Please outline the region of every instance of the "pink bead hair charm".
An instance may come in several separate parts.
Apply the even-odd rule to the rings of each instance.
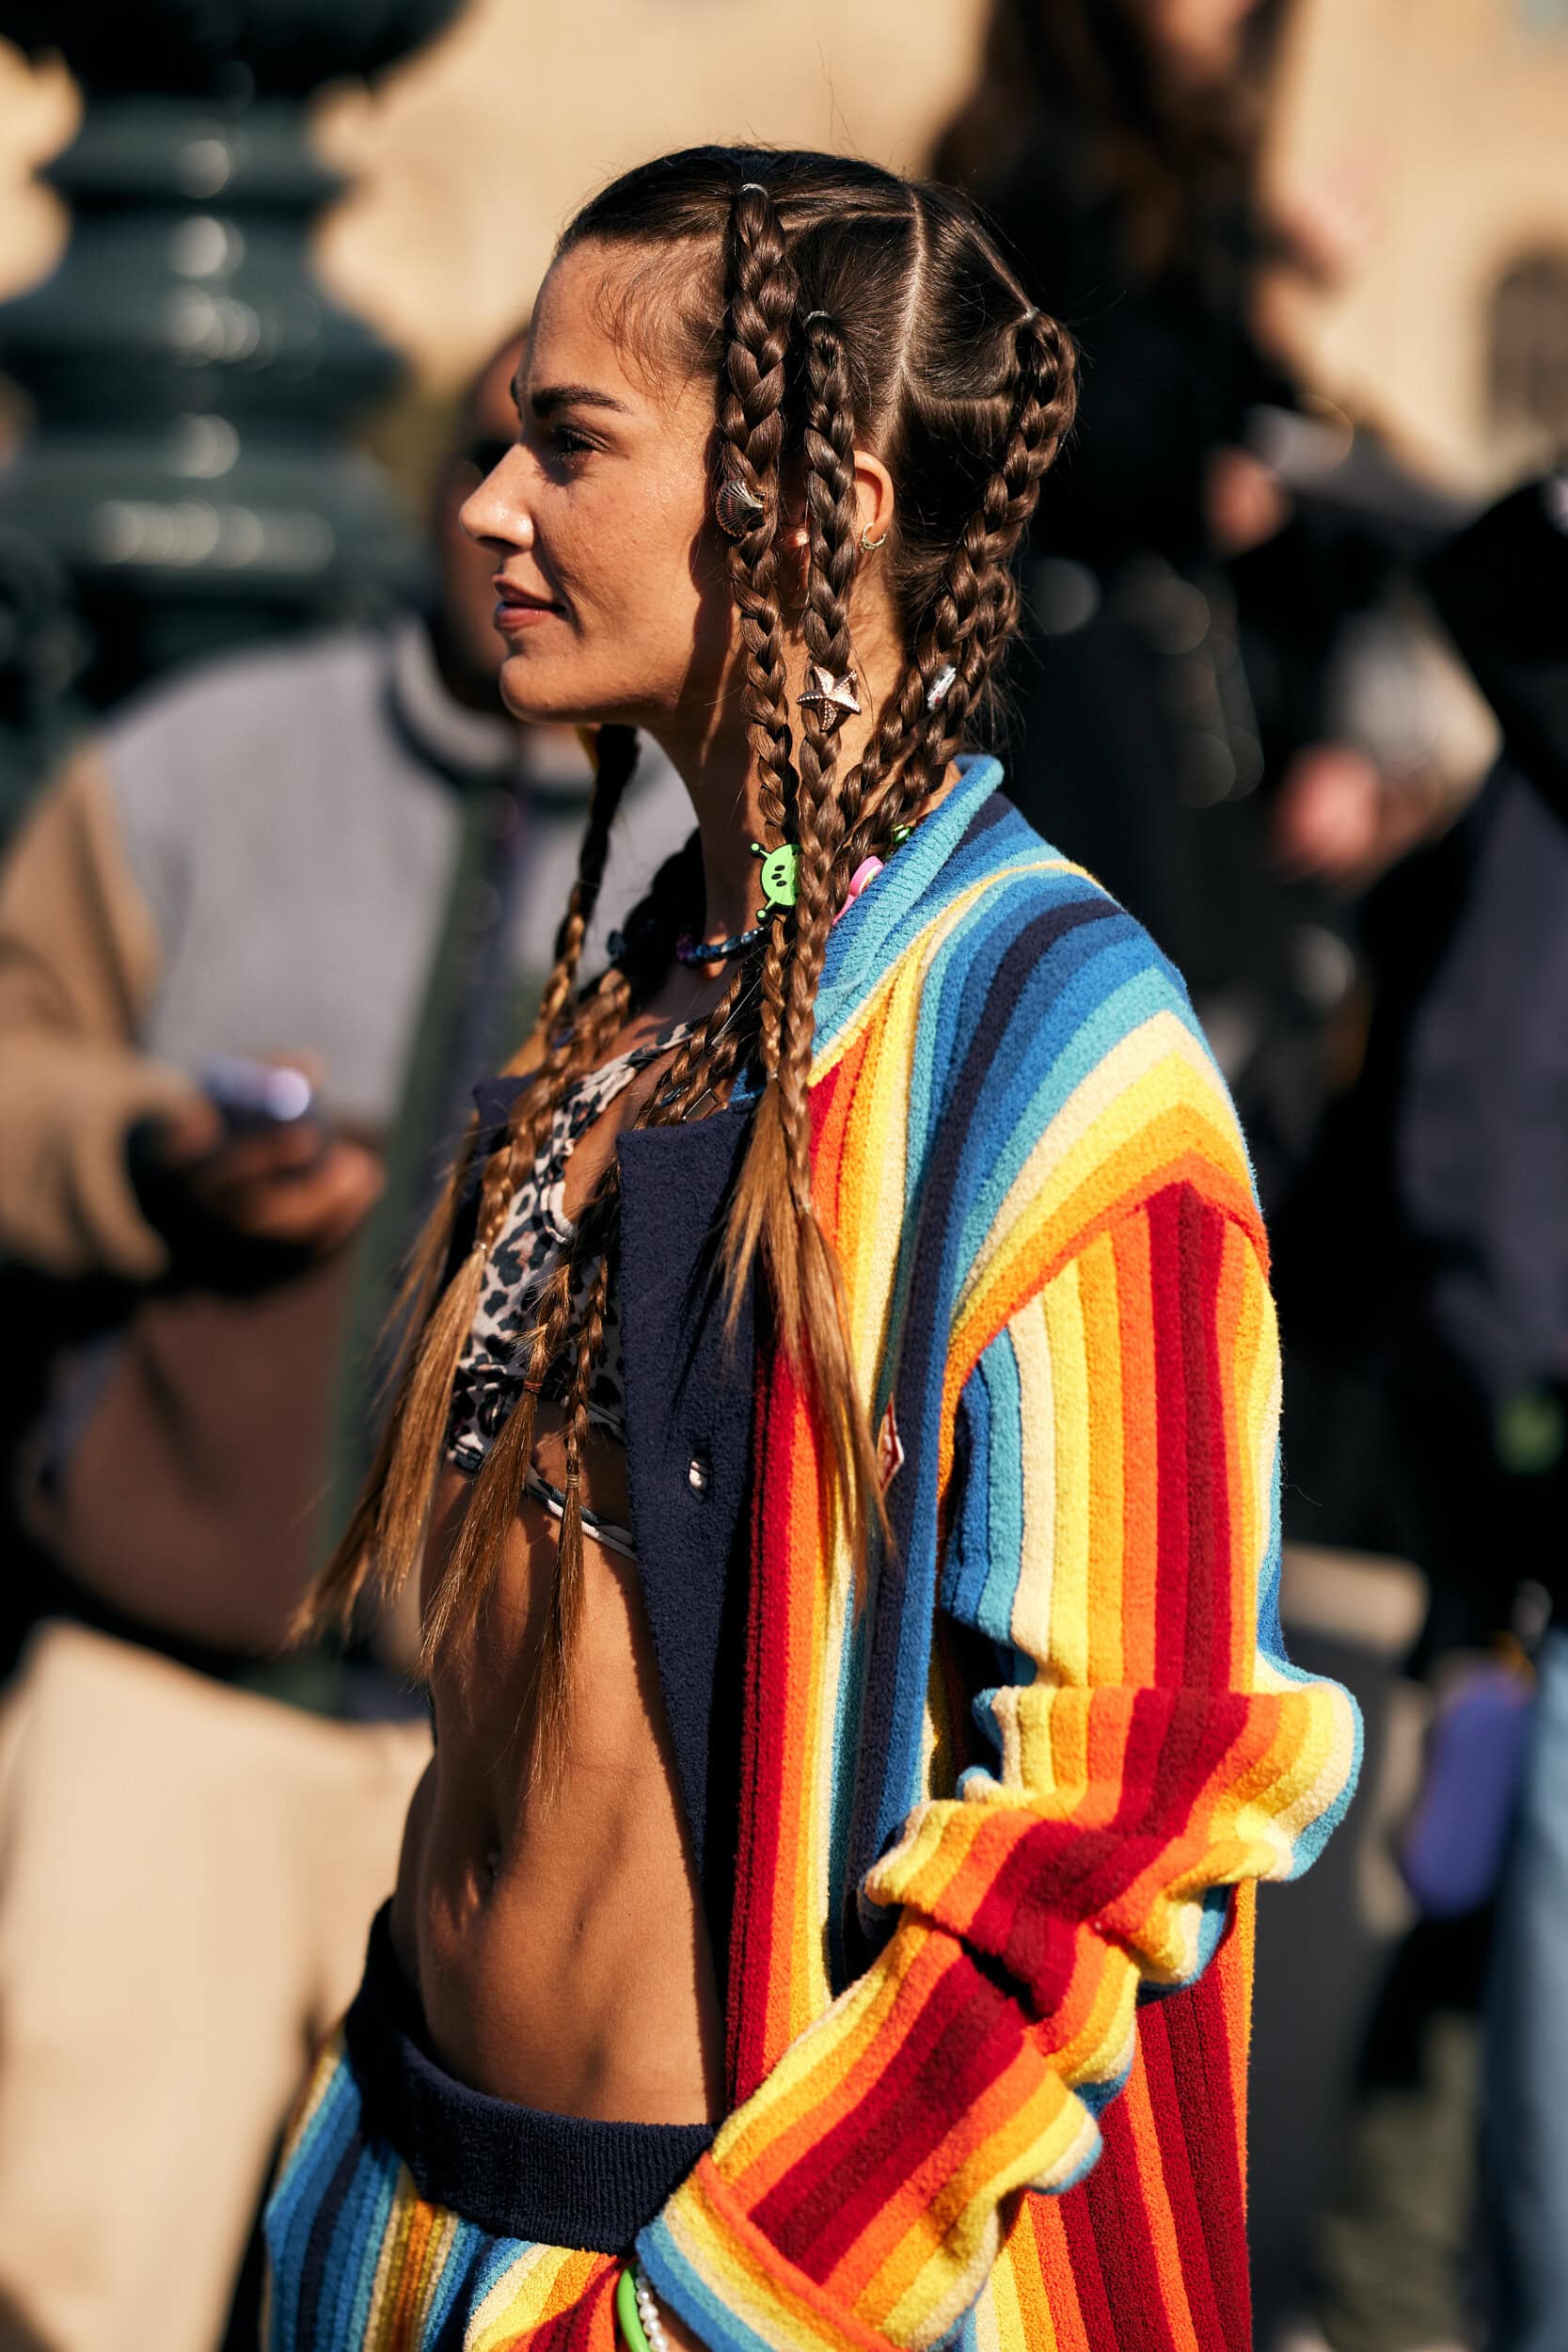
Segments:
[[[836,924],[875,877],[883,869],[884,862],[874,854],[863,859],[849,880],[845,899],[833,919]]]

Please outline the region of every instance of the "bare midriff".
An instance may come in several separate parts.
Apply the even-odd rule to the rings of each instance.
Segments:
[[[401,1965],[419,1993],[436,2056],[462,2082],[532,2107],[593,2119],[682,2124],[717,2120],[723,2036],[719,1997],[635,1565],[589,1539],[584,1544],[584,1610],[574,1676],[576,1698],[558,1791],[531,1796],[519,1708],[555,1565],[556,1522],[527,1499],[514,1523],[493,1593],[472,1638],[434,1684],[436,1751],[414,1799],[405,1831],[391,1926]],[[594,1447],[586,1490],[593,1508],[609,1520],[626,1523],[625,1459],[609,1444]],[[431,1547],[444,1546],[462,1512],[470,1482],[449,1468],[438,1489]],[[548,1437],[539,1447],[540,1469],[559,1479]]]
[[[689,2124],[716,2121],[721,2111],[722,2026],[719,1993],[636,1564],[584,1534],[582,1613],[572,1662],[572,1697],[564,1753],[552,1791],[531,1788],[525,1701],[555,1579],[558,1528],[547,1509],[525,1494],[512,1521],[491,1591],[474,1629],[441,1663],[432,1682],[436,1749],[409,1811],[392,1914],[393,1943],[440,2063],[469,2087],[530,2106],[594,2120]],[[583,1452],[583,1503],[608,1526],[630,1523],[625,1449],[595,1430]],[[624,1094],[578,1144],[566,1171],[566,1210],[573,1216],[652,1075]],[[424,1562],[423,1597],[428,1600],[471,1492],[470,1479],[450,1464],[439,1474]],[[560,1410],[539,1403],[534,1465],[557,1487],[565,1483]]]

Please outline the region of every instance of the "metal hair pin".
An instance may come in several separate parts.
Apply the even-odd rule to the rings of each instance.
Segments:
[[[825,667],[814,664],[812,668],[813,684],[802,691],[797,699],[801,710],[815,710],[824,731],[832,732],[849,716],[860,715],[861,707],[852,671],[836,679]]]
[[[928,711],[935,710],[944,699],[957,680],[957,668],[951,664],[946,664],[939,671],[927,692],[926,705]]]

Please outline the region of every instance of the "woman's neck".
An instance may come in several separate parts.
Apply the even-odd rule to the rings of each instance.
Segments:
[[[654,729],[657,741],[686,784],[697,819],[705,880],[704,937],[715,941],[739,933],[756,923],[763,899],[756,843],[765,850],[778,846],[781,835],[764,816],[764,785],[742,723],[730,707],[701,735]],[[836,772],[841,779],[859,762],[870,739],[873,713],[896,681],[896,661],[876,660],[857,670],[856,684],[865,710],[843,723],[836,738]],[[799,740],[798,695],[804,681],[804,653],[792,651],[787,696],[795,739]]]

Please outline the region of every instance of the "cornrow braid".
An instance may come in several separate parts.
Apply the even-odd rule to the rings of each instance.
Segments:
[[[727,337],[719,405],[719,428],[727,469],[762,505],[757,522],[730,548],[729,576],[739,620],[744,669],[741,701],[758,776],[764,822],[786,837],[797,830],[784,626],[778,597],[779,463],[784,431],[785,365],[799,308],[799,290],[775,204],[764,185],[748,181],[734,192],[724,237]],[[756,1051],[765,1083],[779,1068],[793,918],[779,913],[771,921],[760,966]],[[769,1197],[784,1179],[777,1105],[766,1082],[746,1166],[758,1163],[757,1185]]]
[[[1070,426],[1076,404],[1076,372],[1072,341],[1053,318],[1028,310],[1015,327],[1011,417],[999,462],[954,548],[912,659],[891,700],[879,765],[894,777],[888,791],[868,803],[845,850],[847,873],[904,824],[915,821],[959,744],[1017,619],[1018,591],[1011,562],[1036,502],[1038,484]],[[936,691],[948,670],[954,673],[942,692]]]

